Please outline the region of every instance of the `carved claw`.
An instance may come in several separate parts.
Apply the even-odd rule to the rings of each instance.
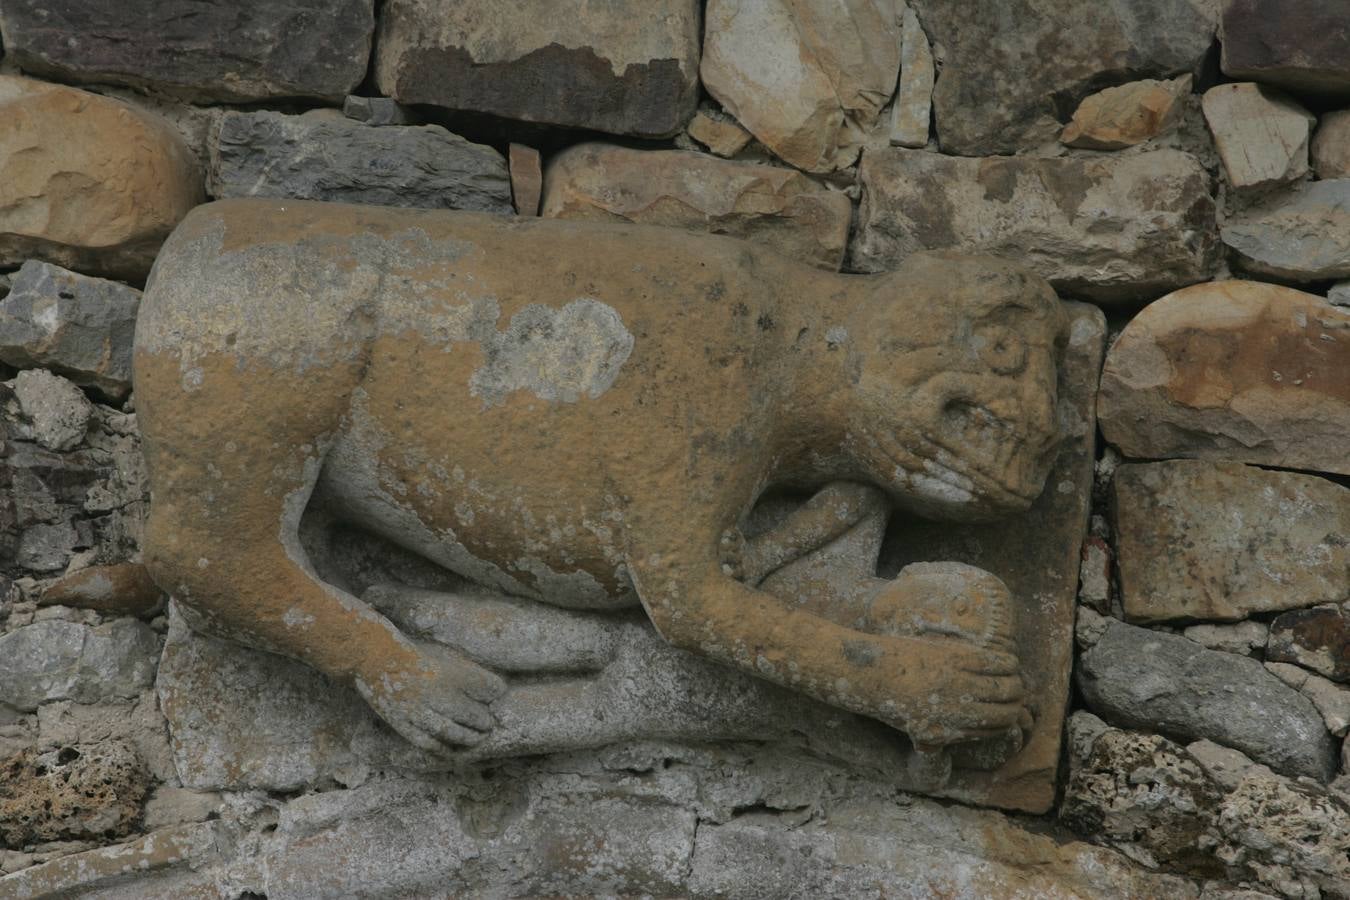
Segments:
[[[727,576],[743,583],[746,579],[746,562],[748,554],[749,543],[738,528],[727,528],[722,534],[719,544],[719,554],[721,570]]]

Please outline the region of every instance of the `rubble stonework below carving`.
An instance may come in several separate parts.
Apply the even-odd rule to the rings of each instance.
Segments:
[[[1350,390],[1350,8],[1337,0],[683,0],[554,2],[3,0],[0,117],[0,900],[633,896],[713,898],[1350,898]],[[407,741],[425,734],[387,698],[418,682],[351,683],[381,645],[338,630],[322,659],[273,655],[333,626],[278,571],[302,570],[396,624],[398,638],[463,683],[453,760]],[[1052,346],[1054,383],[1018,350],[1028,335],[1016,266],[1049,280],[1067,317]],[[706,604],[668,543],[710,506],[726,521],[697,542],[707,581],[764,601]],[[247,646],[209,633],[203,585],[229,585]],[[1015,503],[962,461],[1035,462]],[[905,713],[881,709],[902,673],[938,691]],[[251,479],[310,479],[327,453],[315,495],[246,490]],[[871,462],[867,474],[818,452],[794,467],[790,448],[838,444]],[[150,498],[141,426],[168,526],[144,539]],[[264,357],[297,378],[247,391]],[[634,572],[647,604],[603,609]],[[132,364],[136,322],[164,365]],[[917,635],[944,652],[876,656]],[[162,329],[153,310],[169,296],[189,313]],[[482,421],[516,426],[462,452]],[[615,414],[596,415],[638,379],[646,386]],[[973,684],[998,690],[997,714],[966,695]],[[272,529],[255,541],[246,523],[269,503]],[[226,217],[193,206],[255,196]],[[626,556],[634,534],[651,535],[633,573]],[[439,504],[442,529],[406,540]],[[848,397],[873,397],[852,417],[835,414]],[[964,522],[966,497],[997,521]],[[152,578],[180,568],[172,600]],[[438,236],[430,221],[481,223]],[[737,478],[771,461],[783,477]],[[574,244],[531,243],[556,228]],[[1010,265],[943,257],[993,253]]]

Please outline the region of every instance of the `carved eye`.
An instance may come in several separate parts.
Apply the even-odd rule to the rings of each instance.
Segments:
[[[988,328],[977,333],[975,340],[981,361],[998,374],[1012,375],[1020,373],[1025,368],[1027,352],[1026,343],[1013,331],[1006,328]]]

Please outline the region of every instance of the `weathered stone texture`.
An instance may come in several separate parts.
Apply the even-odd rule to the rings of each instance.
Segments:
[[[766,147],[786,162],[810,172],[828,172],[851,165],[859,153],[863,132],[871,126],[895,90],[901,55],[901,5],[892,0],[845,0],[835,3],[796,3],[785,0],[709,0],[700,75],[707,91]]]
[[[1055,141],[1068,111],[1058,108],[1064,97],[1076,99],[1112,81],[1186,73],[1196,67],[1211,45],[1216,23],[1213,6],[1204,0],[1105,0],[1093,4],[1067,0],[922,0],[915,4],[929,36],[943,51],[944,61],[933,99],[939,143],[945,153],[972,156],[1010,153]]]
[[[1236,461],[1350,475],[1347,437],[1350,433],[1350,338],[1350,310],[1329,305],[1324,298],[1283,287],[1255,282],[1225,281],[1194,286],[1159,299],[1130,321],[1106,357],[1098,410],[1104,436],[1129,456],[1140,458],[1182,457]]]
[[[666,137],[678,131],[693,113],[698,96],[700,6],[697,0],[651,0],[638,15],[626,0],[519,0],[494,4],[438,3],[431,0],[389,0],[381,10],[374,71],[381,92],[401,102],[436,105],[455,110],[472,110],[515,119],[647,137]]]
[[[1322,715],[1328,730],[1337,737],[1344,737],[1350,728],[1350,690],[1312,673],[1299,666],[1287,663],[1267,662],[1266,669],[1309,699]]]
[[[932,116],[932,95],[935,78],[934,58],[928,39],[916,14],[910,7],[903,7],[900,73],[892,114],[890,141],[892,145],[910,148],[922,148],[928,143]]]
[[[58,620],[36,622],[0,636],[0,695],[8,705],[30,712],[43,703],[55,700],[70,700],[91,704],[105,699],[135,697],[153,682],[160,648],[158,636],[144,623],[128,619],[119,619],[96,627]]]
[[[14,76],[0,76],[0,265],[12,266],[34,257],[93,274],[134,279],[144,278],[162,241],[186,212],[202,199],[201,179],[190,151],[168,122],[119,101],[74,89]]]
[[[1230,83],[1216,86],[1205,92],[1202,107],[1230,182],[1235,188],[1257,188],[1300,179],[1308,173],[1309,137],[1316,118],[1291,98],[1276,89],[1253,83]]]
[[[195,100],[238,102],[291,97],[339,100],[365,77],[374,25],[374,0],[237,0],[228,4],[200,3],[188,0],[122,0],[116,3],[84,0],[14,0],[0,9],[0,24],[6,53],[27,71],[64,80],[149,87]]]
[[[1295,282],[1310,282],[1350,278],[1350,178],[1306,183],[1292,193],[1271,198],[1258,206],[1229,217],[1221,229],[1222,241],[1234,253],[1238,267],[1258,274]]]
[[[0,761],[0,846],[16,847],[59,840],[120,838],[132,830],[141,814],[141,806],[148,789],[148,777],[132,748],[122,742],[110,741],[95,745],[79,745],[40,752],[21,752]]]
[[[70,451],[83,442],[94,414],[94,407],[79,388],[71,382],[44,369],[22,370],[13,381],[13,393],[22,416],[31,426],[29,437],[43,448],[53,451]]]
[[[1089,708],[1113,724],[1155,732],[1185,741],[1207,739],[1239,749],[1278,772],[1327,781],[1335,770],[1337,754],[1320,713],[1311,702],[1268,672],[1258,660],[1204,649],[1183,637],[1110,621],[1101,637],[1081,657],[1075,678]]]
[[[211,149],[210,189],[216,198],[262,196],[408,207],[462,209],[502,213],[511,212],[510,178],[502,155],[492,148],[470,142],[436,125],[369,127],[323,109],[296,117],[268,111],[225,113]]]
[[[1343,3],[1324,0],[1221,0],[1221,19],[1222,71],[1232,78],[1252,80],[1277,85],[1294,91],[1341,96],[1350,95],[1350,8]]]
[[[1192,81],[1190,75],[1168,81],[1146,79],[1102,90],[1083,99],[1070,122],[1060,135],[1061,142],[1071,147],[1101,150],[1124,149],[1158,136],[1175,127],[1183,112],[1183,98],[1190,92]]]
[[[47,368],[78,384],[94,387],[110,398],[122,398],[130,391],[132,335],[141,292],[116,282],[84,276],[40,261],[26,261],[13,280],[10,292],[0,304],[0,361],[19,368]]]
[[[216,823],[201,823],[161,829],[126,843],[68,854],[21,870],[0,879],[0,893],[20,899],[75,896],[91,896],[109,900],[219,900],[218,870],[205,869],[206,863],[217,861],[221,847],[228,845]]]
[[[1318,177],[1323,180],[1340,179],[1350,179],[1350,109],[1326,113],[1321,119],[1311,145],[1312,166]]]
[[[1344,607],[1332,605],[1284,613],[1273,620],[1266,650],[1267,660],[1298,664],[1339,682],[1350,682],[1350,617]]]
[[[518,215],[535,216],[539,215],[543,183],[543,176],[540,152],[523,144],[511,143],[508,152],[512,201]]]
[[[1350,589],[1350,489],[1312,475],[1269,471],[1234,463],[1178,460],[1120,466],[1113,485],[1116,554],[1124,612],[1130,621],[1239,620],[1251,614],[1309,606],[1343,600]]]
[[[761,243],[788,257],[836,272],[842,261],[849,230],[851,206],[845,194],[825,189],[795,170],[744,162],[725,161],[686,151],[643,151],[599,144],[586,144],[568,149],[551,160],[546,175],[542,213],[545,217],[633,222],[729,235]]]
[[[1106,303],[1138,300],[1207,278],[1216,263],[1215,209],[1208,176],[1195,158],[1178,151],[1164,150],[1123,157],[1048,159],[1014,158],[967,159],[920,151],[893,149],[866,153],[860,167],[862,200],[850,259],[857,270],[873,272],[893,268],[909,254],[925,249],[955,249],[990,253],[1023,262],[1048,279],[1060,293]]]
[[[706,147],[714,154],[726,158],[733,157],[743,149],[753,140],[753,136],[731,117],[724,114],[713,114],[701,109],[690,122],[688,129],[689,136]]]

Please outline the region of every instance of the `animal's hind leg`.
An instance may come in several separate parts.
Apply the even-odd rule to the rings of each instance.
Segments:
[[[360,375],[356,361],[312,368],[302,374],[256,364],[240,367],[232,354],[214,354],[197,360],[191,388],[179,387],[183,376],[177,356],[155,357],[147,354],[138,358],[137,387],[152,487],[152,503],[145,541],[145,560],[153,578],[214,630],[251,645],[294,657],[356,688],[388,723],[418,746],[431,750],[473,743],[493,722],[486,705],[505,688],[496,676],[467,661],[415,645],[364,603],[317,578],[297,540],[297,525]]]

